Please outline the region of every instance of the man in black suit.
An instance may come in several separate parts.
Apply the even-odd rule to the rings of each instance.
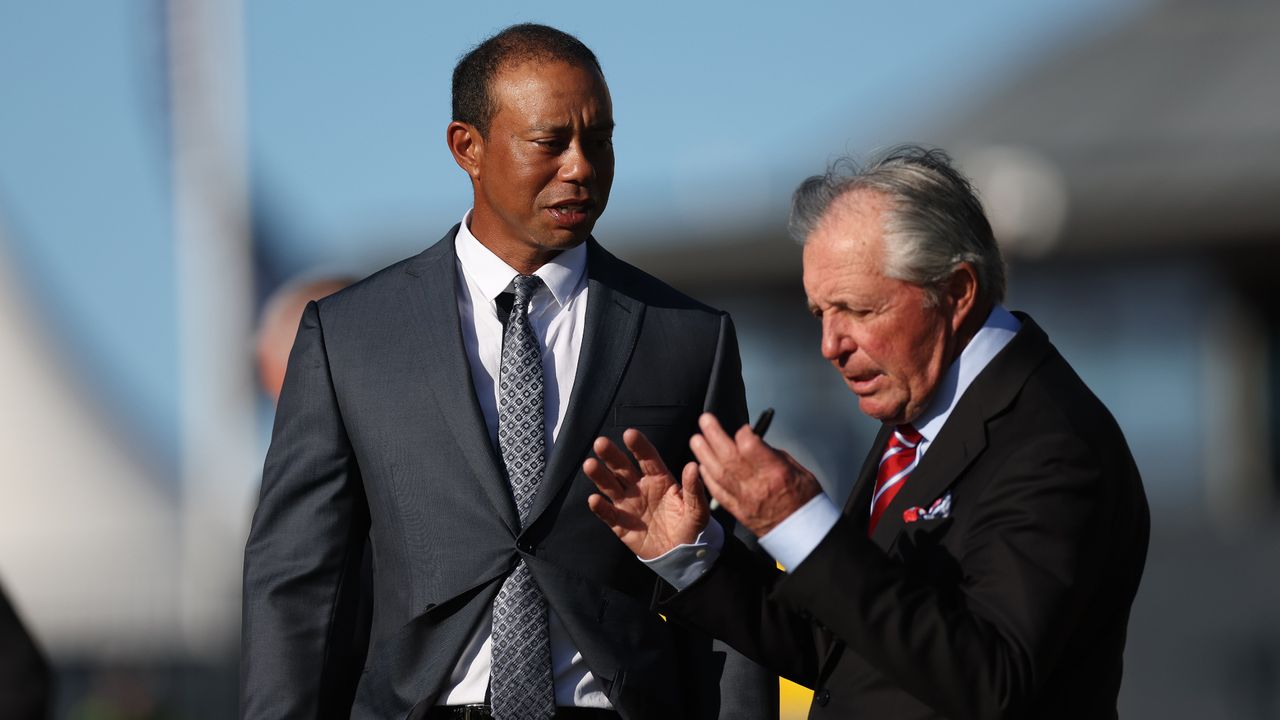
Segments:
[[[822,352],[857,396],[861,411],[885,423],[842,512],[822,492],[814,477],[786,453],[769,447],[745,425],[732,436],[710,415],[690,442],[698,462],[686,464],[679,484],[638,431],[623,436],[642,470],[605,437],[584,467],[602,492],[589,503],[623,541],[675,587],[661,587],[658,609],[704,628],[777,672],[815,690],[810,718],[1115,718],[1127,621],[1145,559],[1150,519],[1139,475],[1118,425],[1028,316],[1003,309],[1004,268],[988,222],[969,184],[940,152],[904,146],[863,169],[836,170],[802,183],[793,203],[793,231],[804,243],[804,283],[811,311],[822,324]],[[756,535],[787,572],[760,563],[709,522],[700,477],[715,498]]]
[[[665,454],[690,457],[683,443],[704,411],[738,424],[746,414],[736,340],[728,315],[699,304],[609,254],[589,236],[607,201],[614,170],[610,95],[596,57],[577,39],[547,26],[519,25],[504,30],[467,53],[455,69],[448,146],[474,187],[474,208],[434,246],[306,308],[291,354],[245,559],[242,706],[243,718],[327,717],[394,718],[763,718],[776,714],[776,680],[734,652],[719,651],[707,635],[670,626],[649,607],[652,576],[587,510],[592,487],[579,469],[595,435],[618,437],[626,426],[644,427]],[[349,647],[365,546],[371,548],[372,619],[366,660],[358,678],[345,672],[363,649]]]

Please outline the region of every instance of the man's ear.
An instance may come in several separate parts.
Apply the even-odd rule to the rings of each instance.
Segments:
[[[973,312],[977,303],[978,289],[978,280],[976,271],[970,263],[962,262],[953,271],[945,286],[942,302],[950,309],[952,331],[957,333]]]
[[[478,178],[484,149],[484,138],[475,126],[465,122],[453,121],[448,125],[446,133],[446,141],[456,163],[474,180]]]

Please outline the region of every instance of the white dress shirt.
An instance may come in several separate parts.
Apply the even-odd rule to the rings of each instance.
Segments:
[[[582,343],[587,303],[586,243],[561,253],[533,273],[545,283],[530,299],[529,320],[538,341],[543,367],[546,446],[549,455],[563,423],[574,382]],[[470,211],[465,216],[455,240],[458,278],[457,297],[461,329],[474,387],[492,441],[496,448],[498,427],[498,388],[503,330],[496,308],[496,297],[512,288],[512,280],[518,273],[476,239],[469,229]],[[593,677],[554,611],[549,609],[549,624],[556,706],[612,707],[598,681]],[[492,614],[484,614],[456,664],[438,705],[457,705],[485,702],[491,666],[492,640]]]
[[[1022,324],[1002,306],[996,305],[983,325],[948,369],[929,404],[913,425],[923,438],[917,446],[918,459],[922,459],[954,408],[974,379],[1013,338]],[[761,546],[785,569],[794,569],[813,551],[840,518],[840,508],[825,493],[821,492],[759,539]],[[690,544],[681,545],[645,563],[678,591],[687,587],[713,565],[723,547],[723,530],[713,518],[708,527]]]

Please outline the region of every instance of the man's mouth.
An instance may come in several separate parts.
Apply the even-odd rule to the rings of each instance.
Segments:
[[[846,381],[852,391],[859,395],[867,394],[873,390],[873,386],[876,380],[880,376],[880,372],[865,372],[854,375],[846,375]]]
[[[556,224],[565,228],[575,228],[587,221],[594,204],[589,201],[574,203],[562,203],[549,207],[547,211]]]

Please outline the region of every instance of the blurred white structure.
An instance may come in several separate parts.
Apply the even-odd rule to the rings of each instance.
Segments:
[[[7,465],[0,482],[0,574],[37,636],[54,657],[95,661],[164,662],[176,658],[224,659],[233,651],[238,634],[241,557],[259,474],[252,356],[253,288],[244,163],[240,18],[238,3],[209,4],[186,0],[170,0],[165,13],[169,67],[179,351],[181,438],[179,478],[167,477],[142,457],[84,381],[83,357],[71,362],[23,295],[23,278],[11,276],[14,263],[0,263],[0,395],[5,401],[0,418],[0,453]]]
[[[23,282],[12,273],[13,264],[0,257],[0,399],[0,454],[6,467],[0,474],[0,575],[39,642],[54,656],[124,657],[159,656],[172,652],[179,624],[175,577],[179,560],[177,502],[142,459],[128,448],[75,375],[23,291]],[[7,250],[0,230],[0,254]]]

